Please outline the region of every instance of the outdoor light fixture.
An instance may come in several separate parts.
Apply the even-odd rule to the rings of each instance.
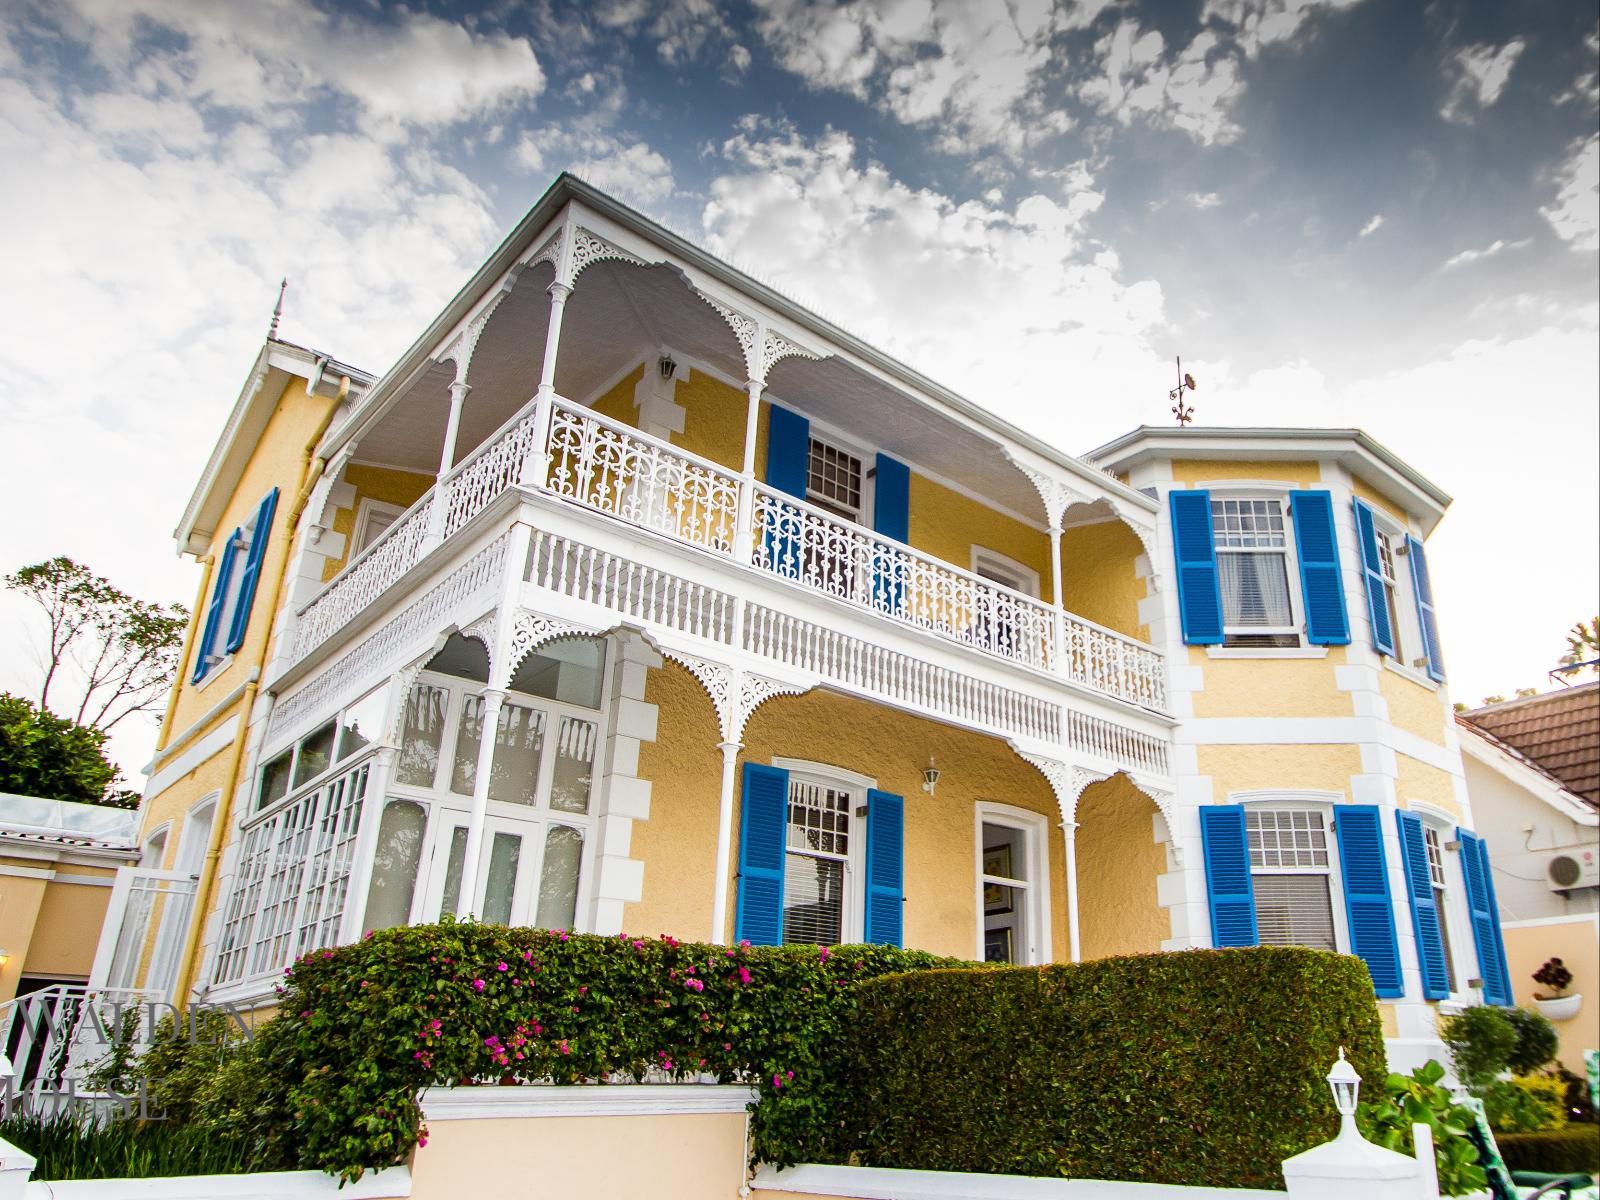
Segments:
[[[1360,1075],[1346,1059],[1344,1049],[1341,1045],[1338,1059],[1331,1069],[1326,1079],[1332,1091],[1336,1108],[1341,1118],[1340,1139],[1348,1135],[1360,1136],[1355,1127],[1354,1122],[1361,1079]]]
[[[662,353],[658,359],[658,369],[663,380],[671,380],[674,376],[677,364],[669,353]]]
[[[930,795],[934,794],[936,785],[942,773],[935,767],[933,756],[930,754],[928,765],[922,772],[923,779],[922,790]]]

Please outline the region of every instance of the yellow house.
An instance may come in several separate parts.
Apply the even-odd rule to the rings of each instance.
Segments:
[[[1385,1006],[1397,1059],[1437,1051],[1434,1006],[1499,994],[1505,971],[1481,847],[1471,830],[1422,545],[1449,498],[1362,432],[1304,430],[1138,430],[1080,460],[1015,428],[577,180],[563,175],[392,368],[377,378],[277,340],[264,346],[178,530],[179,549],[207,564],[188,648],[146,791],[143,832],[169,831],[159,867],[199,914],[171,965],[152,951],[148,917],[114,911],[104,936],[159,994],[261,1006],[295,957],[381,927],[463,913],[489,921],[727,941],[892,942],[966,958],[1032,963],[1262,940],[1304,942],[1363,955]]]

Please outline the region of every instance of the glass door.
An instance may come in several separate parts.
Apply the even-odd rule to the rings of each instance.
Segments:
[[[484,924],[531,925],[538,824],[493,816],[485,817],[484,838],[480,853],[477,883],[470,908]],[[468,835],[468,815],[463,812],[445,809],[435,842],[426,920],[437,920],[440,915],[458,911]]]

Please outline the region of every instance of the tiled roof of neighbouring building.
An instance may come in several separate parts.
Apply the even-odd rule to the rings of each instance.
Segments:
[[[1496,704],[1461,714],[1461,719],[1507,745],[1600,810],[1600,680],[1539,695]]]

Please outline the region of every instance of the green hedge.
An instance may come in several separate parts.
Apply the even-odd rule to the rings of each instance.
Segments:
[[[857,989],[858,1017],[846,1047],[859,1162],[880,1166],[1226,1186],[1282,1187],[1280,1161],[1329,1138],[1338,1125],[1325,1077],[1341,1045],[1370,1088],[1382,1088],[1386,1069],[1381,1028],[1367,968],[1354,958],[1294,947],[1159,954],[1039,968],[944,971],[879,979]]]
[[[1518,1171],[1538,1171],[1555,1173],[1582,1172],[1600,1175],[1600,1125],[1572,1123],[1558,1130],[1510,1134],[1497,1134],[1496,1141],[1509,1168]]]
[[[199,1098],[200,1119],[229,1137],[247,1140],[254,1155],[349,1176],[404,1160],[424,1132],[416,1096],[426,1086],[477,1081],[578,1083],[659,1072],[676,1079],[706,1075],[760,1086],[753,1126],[753,1153],[776,1164],[833,1157],[843,1128],[836,1054],[855,1018],[858,983],[879,976],[954,963],[928,954],[879,946],[748,948],[448,922],[383,931],[353,946],[315,953],[290,968],[279,998],[279,1015],[228,1061]]]

